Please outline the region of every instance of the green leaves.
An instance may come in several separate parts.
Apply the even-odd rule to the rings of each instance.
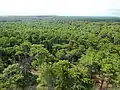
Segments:
[[[62,19],[48,20],[17,22],[0,22],[0,85],[3,89],[7,89],[10,87],[14,87],[18,86],[23,88],[30,85],[34,85],[40,87],[48,88],[52,90],[53,88],[57,90],[59,89],[64,90],[87,90],[92,87],[92,86],[103,78],[109,84],[114,84],[119,85],[120,83],[120,27],[119,22],[100,22],[82,21],[75,19],[68,19],[67,20]],[[37,77],[38,83],[35,82]],[[37,89],[40,90],[42,89]]]
[[[1,77],[1,78],[3,81],[2,82],[4,85],[1,85],[2,88],[6,88],[7,90],[8,88],[15,88],[16,86],[19,86],[19,83],[20,83],[19,80],[20,80],[25,77],[22,74],[21,70],[20,70],[20,65],[18,63],[10,65],[7,68],[5,68]],[[5,86],[4,86],[5,85]]]

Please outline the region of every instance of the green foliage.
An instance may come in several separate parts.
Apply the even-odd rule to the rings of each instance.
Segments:
[[[2,76],[1,74],[1,81],[2,81],[0,85],[1,89],[9,89],[16,88],[18,86],[19,87],[20,82],[21,84],[20,80],[25,77],[23,76],[21,70],[20,69],[20,65],[16,63],[16,64],[9,65],[8,67],[4,69],[3,74]]]
[[[99,22],[89,21],[82,21],[75,19],[66,19],[68,20],[60,19],[48,19],[46,20],[35,21],[13,22],[0,22],[0,89],[4,90],[8,90],[12,88],[20,88],[24,89],[29,86],[37,86],[37,89],[39,90],[42,88],[46,89],[46,88],[50,89],[63,90],[87,90],[91,89],[95,85],[101,84],[102,78],[108,85],[116,85],[116,87],[120,85],[120,28],[120,22],[107,22],[103,21]],[[107,84],[106,87],[107,89]]]

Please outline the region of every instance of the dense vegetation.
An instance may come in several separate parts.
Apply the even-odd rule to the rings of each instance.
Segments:
[[[97,22],[91,21],[69,20],[62,19],[60,20],[52,20],[29,21],[19,22],[0,22],[0,90],[15,90],[19,89],[26,90],[28,87],[39,90],[47,90],[45,89],[51,90],[55,89],[56,90],[93,90],[96,85],[100,90],[103,88],[113,87],[120,87],[120,22]]]

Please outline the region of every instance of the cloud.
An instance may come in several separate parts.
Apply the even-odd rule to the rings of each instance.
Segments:
[[[109,12],[110,14],[116,16],[120,16],[120,9],[110,9]]]

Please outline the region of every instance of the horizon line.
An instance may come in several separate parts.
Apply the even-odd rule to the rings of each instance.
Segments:
[[[116,16],[112,15],[0,15],[0,17],[21,17],[21,16],[25,17],[29,17],[36,16],[36,17],[43,16],[57,16],[70,17],[120,17],[120,16],[114,15]]]

